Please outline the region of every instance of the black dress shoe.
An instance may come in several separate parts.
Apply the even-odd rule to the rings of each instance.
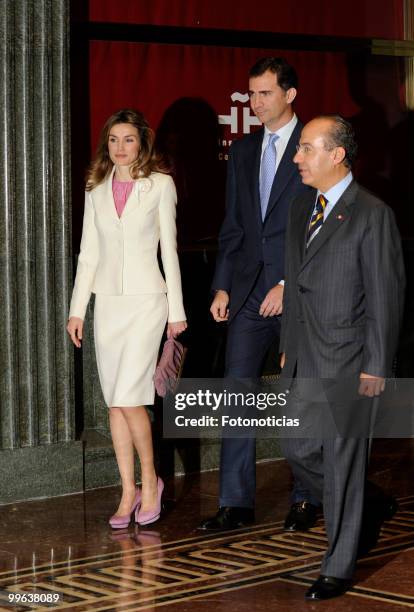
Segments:
[[[377,545],[381,529],[384,522],[392,519],[392,518],[398,510],[398,504],[396,499],[391,496],[385,495],[375,500],[372,500],[366,503],[364,509],[357,556],[361,557],[367,554]]]
[[[303,501],[292,505],[285,520],[284,526],[284,530],[293,532],[296,531],[305,531],[314,526],[317,519],[318,508],[307,501]]]
[[[309,600],[325,600],[340,596],[348,590],[351,584],[351,581],[347,579],[343,579],[321,575],[318,578],[308,590],[305,595],[305,598]]]
[[[255,519],[254,511],[252,508],[238,507],[220,507],[215,516],[204,520],[197,529],[209,531],[221,531],[235,529],[251,525]]]

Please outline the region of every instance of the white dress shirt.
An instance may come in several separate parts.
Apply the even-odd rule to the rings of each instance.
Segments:
[[[322,194],[327,202],[326,206],[324,210],[324,223],[327,218],[342,195],[353,180],[353,176],[351,170],[344,178],[324,193],[319,190],[318,189],[315,204],[312,214],[312,216],[316,208],[316,203],[320,194]],[[319,232],[322,226],[322,224],[314,233],[308,243],[309,244],[315,237]]]
[[[261,159],[262,159],[264,151],[268,143],[269,139],[272,134],[277,134],[278,138],[275,143],[276,153],[276,164],[275,173],[286,149],[288,142],[295,128],[298,121],[297,117],[294,113],[292,119],[285,125],[275,132],[271,132],[265,125],[264,130],[265,131],[262,144]]]
[[[265,125],[263,130],[265,131],[262,144],[261,159],[262,160],[264,151],[268,143],[270,136],[275,133],[280,137],[275,141],[276,155],[276,161],[275,174],[285,151],[289,140],[290,139],[298,121],[296,114],[294,113],[290,121],[275,132],[271,132]],[[285,280],[280,280],[278,284],[284,285]]]

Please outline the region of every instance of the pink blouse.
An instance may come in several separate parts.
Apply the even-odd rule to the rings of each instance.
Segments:
[[[127,201],[131,193],[135,181],[121,181],[113,179],[112,187],[114,200],[117,213],[119,218],[121,217]]]

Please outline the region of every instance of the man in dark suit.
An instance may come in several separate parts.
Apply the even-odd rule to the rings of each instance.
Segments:
[[[304,184],[315,188],[292,202],[287,231],[286,269],[281,340],[283,376],[292,380],[290,407],[304,423],[312,412],[312,385],[325,392],[330,413],[339,428],[337,436],[313,435],[306,439],[282,439],[282,449],[296,477],[304,483],[323,504],[328,548],[322,563],[321,574],[305,595],[309,599],[326,599],[343,594],[349,586],[357,558],[363,512],[368,433],[362,427],[362,420],[369,412],[373,398],[384,389],[385,377],[390,376],[402,318],[404,287],[404,270],[400,238],[391,209],[356,183],[352,176],[351,166],[356,153],[356,145],[351,125],[339,116],[322,116],[311,121],[303,128],[295,159]],[[329,414],[315,425],[322,432]],[[353,386],[359,401],[346,396]],[[352,427],[356,437],[345,436]],[[355,425],[359,422],[362,428],[355,434]]]
[[[295,71],[284,59],[270,57],[258,61],[251,69],[249,75],[250,107],[264,125],[262,129],[233,143],[230,152],[228,167],[226,214],[219,236],[219,250],[212,288],[216,292],[211,307],[211,313],[217,322],[229,321],[226,354],[226,378],[256,378],[260,376],[268,348],[279,339],[283,295],[285,234],[289,205],[294,197],[305,190],[293,160],[302,126],[293,111],[292,104],[297,94],[297,77]],[[199,528],[209,530],[230,529],[248,524],[254,521],[256,439],[222,439],[219,510],[215,516],[204,521]],[[286,530],[307,529],[316,521],[316,502],[297,481],[292,495],[292,507],[286,521]]]

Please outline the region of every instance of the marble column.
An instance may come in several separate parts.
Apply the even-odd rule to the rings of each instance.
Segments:
[[[405,69],[405,90],[406,106],[408,110],[412,111],[414,108],[414,57],[404,57]],[[404,16],[404,40],[414,40],[414,0],[403,0]]]
[[[82,489],[82,446],[74,437],[73,351],[64,332],[72,280],[71,248],[69,102],[69,0],[0,0],[0,142],[2,161],[0,168],[0,281],[1,303],[0,332],[3,346],[0,355],[0,472],[2,476],[0,503],[37,496],[59,494]]]

